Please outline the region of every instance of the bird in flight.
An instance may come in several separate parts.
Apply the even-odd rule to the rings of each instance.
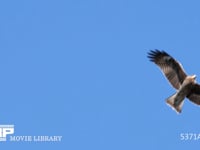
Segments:
[[[175,94],[166,99],[166,103],[174,109],[177,113],[181,113],[183,104],[185,98],[187,98],[194,103],[198,105],[200,105],[200,84],[197,84],[195,78],[196,80],[196,75],[187,75],[184,70],[181,64],[177,61],[174,58],[164,51],[156,50],[152,50],[149,52],[147,57],[159,67],[165,76],[174,88],[177,90]]]

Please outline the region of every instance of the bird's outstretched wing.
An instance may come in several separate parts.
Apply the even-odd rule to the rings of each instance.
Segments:
[[[162,71],[174,88],[179,89],[181,85],[186,77],[187,76],[180,63],[178,62],[172,57],[164,51],[155,50],[151,50],[148,54],[148,57],[150,60],[151,61],[158,65]]]
[[[200,105],[200,85],[198,84],[194,84],[191,89],[191,92],[187,97],[189,100],[198,105]]]

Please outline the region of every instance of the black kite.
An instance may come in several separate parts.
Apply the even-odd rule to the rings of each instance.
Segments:
[[[148,54],[148,58],[157,65],[158,65],[168,80],[171,84],[177,91],[177,92],[168,98],[167,98],[166,102],[174,109],[178,112],[176,113],[181,113],[182,108],[184,100],[184,99],[186,96],[189,100],[198,105],[200,105],[200,85],[196,83],[195,78],[196,80],[196,75],[194,75],[188,76],[185,72],[180,63],[177,61],[167,53],[164,51],[155,50],[151,50]]]

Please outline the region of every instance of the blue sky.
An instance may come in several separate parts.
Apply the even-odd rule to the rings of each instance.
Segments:
[[[175,92],[157,67],[146,58],[147,52],[151,49],[160,49],[166,51],[181,62],[188,74],[197,74],[197,78],[200,82],[199,44],[200,32],[200,12],[199,8],[200,2],[196,0],[190,1],[184,1],[134,0],[47,0],[40,0],[19,1],[9,0],[0,2],[0,92],[1,107],[0,112],[0,124],[15,124],[15,135],[63,135],[62,142],[53,143],[15,142],[6,142],[0,143],[1,147],[7,149],[34,149],[93,150],[108,150],[112,149],[119,150],[124,149],[128,150],[137,149],[193,149],[199,147],[200,141],[196,140],[180,141],[180,133],[200,133],[199,117],[200,109],[186,99],[182,114],[178,115],[169,107],[165,103],[165,99]]]

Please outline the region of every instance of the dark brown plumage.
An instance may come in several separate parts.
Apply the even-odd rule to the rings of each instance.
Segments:
[[[195,75],[191,76],[188,76],[185,72],[183,68],[179,62],[174,59],[174,58],[164,51],[155,50],[151,50],[148,54],[148,58],[157,65],[158,65],[168,80],[175,89],[177,89],[177,92],[173,95],[167,99],[167,103],[172,107],[178,112],[180,113],[182,108],[184,98],[186,97],[193,102],[198,105],[200,105],[200,85],[196,83],[195,79],[196,77]]]

